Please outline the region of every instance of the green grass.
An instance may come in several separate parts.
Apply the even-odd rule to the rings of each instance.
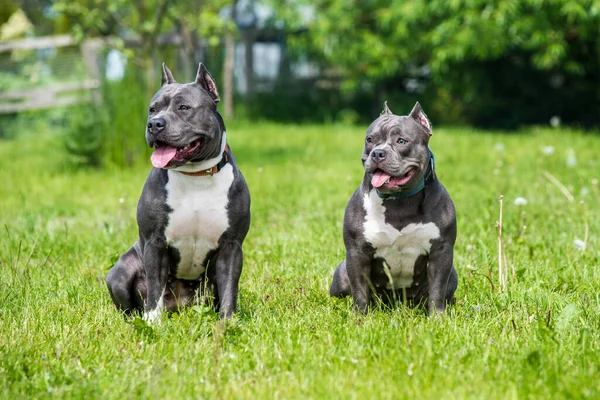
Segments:
[[[103,281],[112,262],[136,240],[135,208],[150,162],[125,170],[76,170],[69,165],[56,136],[49,134],[26,135],[14,141],[0,143],[0,339],[0,397],[5,398],[336,398],[479,398],[600,398],[600,343],[599,160],[600,137],[569,131],[534,131],[505,135],[457,129],[437,129],[432,139],[439,176],[451,194],[457,208],[459,232],[454,258],[459,275],[458,301],[443,320],[429,319],[423,311],[405,308],[377,309],[365,316],[354,314],[350,300],[329,299],[328,288],[333,270],[343,257],[342,221],[345,204],[363,176],[360,158],[365,127],[256,125],[230,124],[228,138],[252,193],[252,225],[244,246],[245,262],[236,319],[222,326],[213,310],[197,307],[172,316],[152,330],[120,315],[112,305]],[[498,290],[496,227],[501,193],[504,197],[504,236],[508,258],[517,274],[504,293]],[[575,197],[571,202],[544,174],[544,170],[556,177]],[[571,147],[578,161],[574,168],[565,164]],[[574,239],[588,240],[585,252],[575,248]],[[516,197],[526,197],[528,204],[517,208],[513,203]],[[541,149],[551,144],[557,151],[546,156]],[[486,277],[492,268],[494,291]]]

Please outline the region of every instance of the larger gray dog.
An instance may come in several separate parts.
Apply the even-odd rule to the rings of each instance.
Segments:
[[[174,310],[197,301],[203,287],[213,288],[215,303],[222,318],[229,318],[236,310],[238,287],[243,262],[242,243],[249,229],[250,217],[250,196],[244,179],[227,144],[224,122],[217,110],[219,95],[214,81],[204,66],[200,63],[195,83],[177,84],[170,70],[163,63],[162,86],[152,99],[148,112],[148,121],[145,135],[148,145],[155,148],[151,160],[154,167],[150,172],[138,203],[137,216],[140,238],[118,261],[108,274],[106,280],[111,297],[117,308],[126,312],[144,311],[144,319],[150,322],[158,320],[163,309]]]
[[[456,237],[456,220],[455,211],[451,198],[435,174],[433,154],[429,150],[428,143],[432,132],[430,122],[417,102],[409,116],[394,116],[385,103],[380,117],[371,124],[367,131],[362,159],[365,170],[363,182],[350,199],[345,212],[343,236],[346,249],[346,259],[336,269],[330,291],[331,296],[341,297],[352,295],[355,306],[362,311],[367,311],[373,290],[384,300],[403,299],[415,304],[428,303],[430,312],[444,312],[447,302],[452,301],[457,285],[457,274],[453,264],[453,248]]]

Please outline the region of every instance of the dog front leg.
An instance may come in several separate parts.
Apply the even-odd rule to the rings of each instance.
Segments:
[[[447,300],[449,298],[448,289],[449,279],[451,275],[453,267],[453,246],[445,241],[434,243],[430,252],[427,270],[427,274],[429,290],[429,299],[428,306],[430,315],[439,314],[445,312]]]
[[[243,254],[241,244],[237,242],[230,242],[223,245],[216,256],[215,265],[215,270],[218,301],[218,309],[221,318],[228,319],[236,312],[236,308],[238,292],[238,286],[243,264]]]
[[[351,292],[355,308],[363,313],[367,312],[370,299],[370,291],[369,284],[371,269],[371,258],[362,251],[347,251],[346,256],[346,268],[350,284]]]
[[[146,244],[144,250],[144,266],[146,270],[147,288],[147,295],[144,315],[143,318],[147,323],[155,323],[160,321],[161,315],[164,308],[164,300],[163,298],[167,282],[168,274],[167,251],[166,246],[161,240],[155,240]]]

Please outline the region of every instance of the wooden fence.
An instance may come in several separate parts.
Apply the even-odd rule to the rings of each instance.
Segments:
[[[95,89],[100,88],[100,73],[97,60],[98,53],[104,44],[102,40],[96,39],[87,40],[80,44],[70,35],[60,35],[9,41],[0,43],[0,54],[16,51],[33,50],[79,46],[86,71],[86,79],[57,83],[43,88],[25,89],[17,89],[0,92],[0,114],[16,113],[28,110],[44,109],[75,104],[87,99],[97,100],[99,94]],[[81,96],[86,90],[90,96]]]

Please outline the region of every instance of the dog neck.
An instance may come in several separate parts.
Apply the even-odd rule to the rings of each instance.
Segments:
[[[189,162],[171,170],[190,176],[201,176],[212,175],[219,172],[229,161],[229,148],[226,137],[226,132],[224,132],[222,136],[220,154],[213,158],[197,162]]]

